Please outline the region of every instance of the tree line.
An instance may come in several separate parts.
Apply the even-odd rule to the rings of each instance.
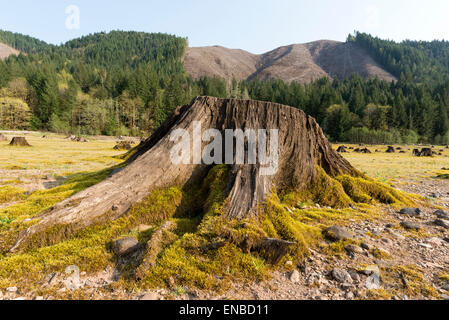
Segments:
[[[201,95],[261,100],[276,102],[299,108],[316,118],[331,141],[366,143],[409,143],[424,142],[449,145],[449,122],[448,118],[449,96],[447,76],[449,47],[446,42],[411,42],[397,43],[382,40],[358,33],[347,38],[363,47],[388,70],[400,79],[395,82],[388,82],[377,79],[366,80],[356,74],[344,80],[323,78],[308,84],[286,83],[280,80],[225,81],[219,78],[202,78],[194,81],[184,70],[183,61],[187,40],[173,35],[115,31],[110,33],[98,33],[70,41],[60,46],[49,45],[29,37],[0,31],[0,41],[14,46],[25,53],[0,61],[0,128],[47,130],[68,134],[147,135],[154,131],[177,106],[188,103],[193,97]]]

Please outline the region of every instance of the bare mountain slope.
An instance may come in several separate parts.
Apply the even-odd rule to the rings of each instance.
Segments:
[[[185,67],[187,72],[195,78],[206,76],[212,77],[217,76],[227,79],[231,79],[234,77],[240,80],[245,79],[257,71],[256,66],[259,59],[258,55],[252,54],[246,51],[237,49],[229,49],[218,46],[212,46],[214,47],[188,48],[185,57]]]
[[[366,78],[372,78],[377,77],[388,81],[395,80],[395,77],[385,70],[373,60],[365,50],[353,44],[325,40],[303,44],[297,44],[281,47],[261,55],[255,55],[242,50],[233,50],[220,47],[208,47],[188,48],[185,59],[185,69],[195,78],[203,76],[218,76],[229,80],[233,77],[239,80],[258,78],[262,80],[273,79],[281,79],[287,82],[297,81],[295,82],[306,83],[324,77],[343,79],[356,72]]]
[[[2,59],[2,60],[10,56],[11,55],[18,55],[20,52],[17,50],[9,46],[2,43],[0,43],[0,59]]]

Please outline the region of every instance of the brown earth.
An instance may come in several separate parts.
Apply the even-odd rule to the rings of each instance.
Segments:
[[[262,80],[275,79],[280,79],[287,82],[294,82],[307,83],[323,77],[345,79],[355,72],[366,78],[373,78],[377,77],[382,80],[391,81],[397,79],[381,67],[365,50],[354,44],[327,40],[323,40],[305,44],[295,44],[278,48],[262,55],[253,54],[242,50],[230,49],[218,46],[212,47],[204,47],[188,48],[185,57],[185,67],[188,73],[195,78],[206,76],[217,76],[230,80],[234,77],[238,80],[242,80],[258,78]]]
[[[20,52],[17,50],[9,46],[2,43],[0,43],[0,58],[1,60],[5,59],[11,55],[18,55]]]

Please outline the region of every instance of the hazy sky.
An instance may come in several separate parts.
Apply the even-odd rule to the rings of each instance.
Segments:
[[[117,29],[168,33],[189,38],[190,46],[220,45],[232,48],[240,48],[256,53],[262,53],[279,46],[294,43],[301,43],[320,39],[345,40],[348,34],[356,30],[367,32],[380,37],[399,41],[404,39],[423,40],[444,39],[449,40],[449,0],[443,0],[308,0],[122,0],[118,1],[114,0],[0,0],[0,29],[28,34],[48,42],[58,44],[79,36],[100,31],[108,31]],[[79,8],[79,26],[77,12]]]

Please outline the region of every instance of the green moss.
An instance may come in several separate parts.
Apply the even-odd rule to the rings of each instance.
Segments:
[[[9,186],[3,186],[5,187],[0,187],[0,204],[2,204],[10,202],[22,200],[26,198],[26,189]]]

